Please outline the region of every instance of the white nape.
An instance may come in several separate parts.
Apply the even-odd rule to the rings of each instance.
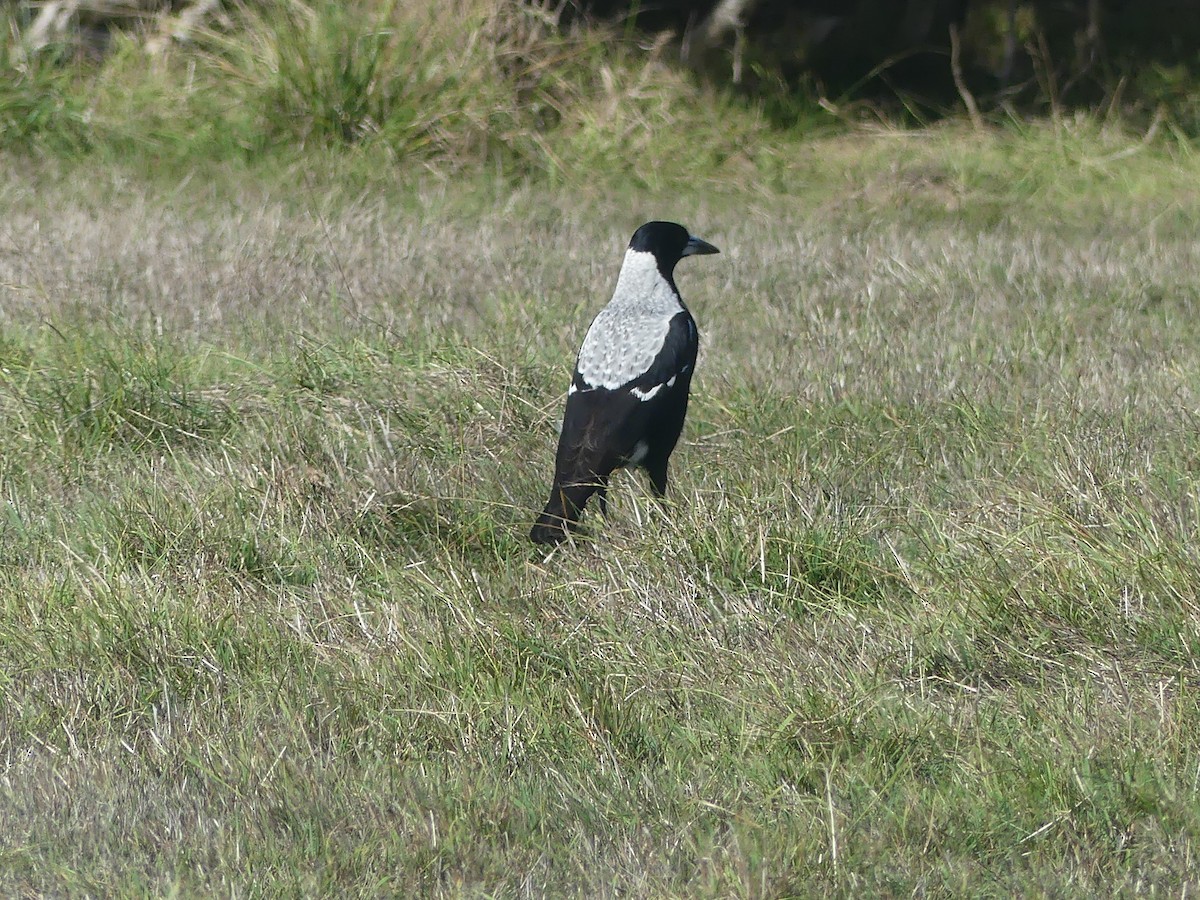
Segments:
[[[663,277],[653,253],[628,249],[611,301],[597,315],[588,330],[579,353],[576,370],[589,386],[610,389],[618,388],[646,372],[661,350],[669,332],[671,319],[684,308],[669,281]]]

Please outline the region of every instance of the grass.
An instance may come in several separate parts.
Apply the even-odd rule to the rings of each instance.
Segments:
[[[779,896],[1180,894],[1197,886],[1200,613],[1196,426],[1196,160],[1184,147],[1146,146],[1107,132],[1045,127],[1014,135],[854,135],[797,143],[754,190],[714,174],[690,188],[636,193],[613,182],[554,189],[544,182],[404,180],[371,170],[369,152],[248,168],[216,161],[175,177],[11,157],[1,171],[0,350],[0,887],[5,894],[96,895]],[[543,557],[525,539],[546,485],[569,360],[634,226],[656,214],[677,218],[722,247],[723,256],[681,266],[679,280],[705,335],[692,410],[676,463],[673,507],[659,510],[634,478],[616,487],[613,518],[574,548]]]
[[[505,179],[530,177],[574,184],[604,172],[661,190],[678,184],[684,174],[729,165],[745,169],[769,130],[760,111],[679,71],[664,40],[644,47],[632,32],[596,25],[558,28],[558,14],[536,4],[460,0],[431,6],[383,0],[342,3],[329,0],[273,0],[267,3],[229,4],[205,26],[152,52],[165,21],[130,15],[112,22],[114,36],[99,60],[77,51],[70,38],[31,53],[15,38],[0,41],[0,150],[46,156],[85,155],[98,162],[187,173],[198,158],[242,165],[275,155],[363,152],[375,167],[458,176],[483,170]],[[24,4],[0,14],[0,26],[16,37],[34,11]],[[725,127],[703,142],[688,139],[694,128],[706,128],[713,114],[723,117]],[[793,118],[814,122],[816,105],[792,102],[798,109]],[[640,164],[622,164],[610,151],[618,143]]]

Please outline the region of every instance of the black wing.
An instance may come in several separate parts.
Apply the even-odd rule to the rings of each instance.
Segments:
[[[663,431],[670,432],[668,454],[678,437],[687,403],[687,393],[698,350],[698,333],[694,322],[687,310],[682,310],[671,319],[663,346],[647,370],[617,389],[595,388],[587,384],[576,370],[572,382],[572,391],[567,401],[556,467],[563,479],[605,478],[617,467],[636,460],[639,442],[661,443],[655,438]]]
[[[664,344],[647,371],[616,389],[593,387],[584,382],[577,370],[571,383],[556,459],[554,482],[547,505],[531,532],[531,539],[538,543],[557,543],[574,528],[590,495],[599,490],[603,498],[609,476],[620,466],[639,463],[646,467],[657,496],[665,493],[667,460],[680,434],[686,412],[691,377],[698,351],[697,327],[685,309],[672,318]]]
[[[672,317],[661,349],[647,370],[609,393],[616,393],[633,390],[648,391],[659,385],[664,385],[674,377],[690,373],[695,364],[698,352],[698,333],[693,319],[685,308]],[[594,388],[588,384],[576,368],[572,381],[573,392],[605,389]]]

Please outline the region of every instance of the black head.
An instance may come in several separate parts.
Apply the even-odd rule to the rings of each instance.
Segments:
[[[652,253],[656,259],[659,269],[666,278],[670,279],[674,268],[678,261],[685,256],[701,254],[714,254],[720,252],[716,247],[696,237],[690,236],[685,227],[675,223],[660,221],[652,221],[641,226],[634,234],[629,244],[630,250]]]

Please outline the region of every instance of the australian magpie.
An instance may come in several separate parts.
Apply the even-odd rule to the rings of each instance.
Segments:
[[[668,460],[682,431],[698,346],[698,330],[673,281],[674,266],[685,256],[720,252],[713,245],[690,235],[682,225],[654,220],[637,229],[628,246],[611,301],[593,319],[580,349],[568,394],[549,501],[531,531],[531,540],[544,545],[559,542],[575,527],[591,494],[598,494],[601,512],[607,512],[607,485],[613,470],[638,465],[647,471],[655,495],[661,498],[666,492]]]

